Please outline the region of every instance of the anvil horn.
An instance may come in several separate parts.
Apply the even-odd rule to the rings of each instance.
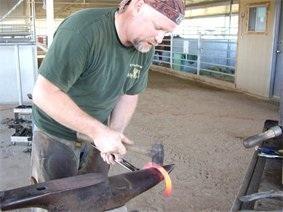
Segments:
[[[92,173],[54,180],[33,185],[0,192],[0,208],[3,210],[8,210],[31,207],[38,207],[53,211],[86,211],[90,210],[95,211],[103,211],[123,206],[126,202],[156,185],[164,179],[161,173],[155,168],[146,169],[122,174],[110,177],[106,177],[97,173]],[[166,171],[172,172],[174,164],[163,166]]]

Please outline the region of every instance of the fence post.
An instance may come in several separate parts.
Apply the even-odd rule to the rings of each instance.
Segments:
[[[172,70],[173,65],[172,67],[173,61],[173,35],[171,32],[170,37],[170,67]]]
[[[22,89],[21,72],[20,55],[19,49],[19,45],[17,43],[15,46],[16,65],[16,72],[17,80],[18,96],[18,104],[21,105],[23,104],[23,98]]]
[[[47,29],[48,41],[47,39],[48,43],[48,47],[50,47],[53,40],[54,28],[54,0],[49,0],[45,2],[46,4],[46,19]]]
[[[201,47],[202,49],[201,44],[201,35],[202,37],[201,33],[199,33],[198,38],[198,44],[197,59],[197,75],[200,75],[201,63],[201,50],[202,52]]]

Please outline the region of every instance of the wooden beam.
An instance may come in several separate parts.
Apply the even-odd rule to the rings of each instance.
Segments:
[[[232,0],[216,0],[212,1],[206,0],[207,1],[203,1],[198,3],[193,3],[189,4],[191,3],[186,4],[186,9],[197,9],[211,7],[216,6],[229,5],[231,1]],[[238,0],[233,0],[233,4],[237,4],[238,2]]]
[[[87,3],[79,2],[54,2],[54,5],[73,5],[77,6],[75,5],[80,6],[94,6],[99,5],[112,6],[110,5],[117,6],[118,4],[119,3],[104,1],[106,2],[101,1],[99,2],[90,3],[86,2]],[[36,1],[35,4],[42,4],[40,5],[44,4],[40,1]]]

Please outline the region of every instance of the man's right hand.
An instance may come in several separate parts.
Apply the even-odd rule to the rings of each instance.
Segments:
[[[126,149],[124,145],[125,144],[126,144],[130,145],[134,143],[128,139],[125,135],[119,132],[113,130],[107,127],[98,133],[93,137],[94,143],[97,148],[101,153],[101,158],[102,156],[103,160],[109,164],[114,164],[115,162],[113,156],[114,156],[116,160],[119,160],[122,156],[126,154]]]

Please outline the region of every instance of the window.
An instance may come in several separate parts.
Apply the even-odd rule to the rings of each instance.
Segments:
[[[268,6],[266,5],[259,5],[257,6],[250,6],[249,9],[249,13],[248,28],[248,32],[260,32],[258,33],[266,32],[267,22],[267,10]]]

